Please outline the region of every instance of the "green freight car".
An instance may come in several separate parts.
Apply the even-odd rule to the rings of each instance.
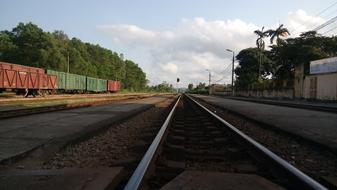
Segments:
[[[87,91],[98,92],[106,92],[107,90],[107,80],[101,79],[90,77],[86,77],[87,81],[86,82],[86,89]]]
[[[86,76],[80,75],[75,74],[67,73],[66,82],[66,90],[70,90],[85,91],[86,89]]]
[[[58,89],[62,89],[66,91],[85,91],[86,89],[86,76],[79,75],[75,74],[68,73],[55,71],[53,70],[47,70],[47,74],[52,74],[57,76],[58,78]]]
[[[47,74],[54,75],[58,76],[57,77],[58,87],[58,89],[66,89],[66,73],[62,72],[60,72],[52,70],[47,69]]]
[[[106,92],[107,90],[107,80],[103,79],[98,79],[98,85],[97,89],[101,92]]]

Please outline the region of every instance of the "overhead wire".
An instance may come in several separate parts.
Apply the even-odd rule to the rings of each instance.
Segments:
[[[222,73],[225,74],[229,71],[231,70],[232,63],[230,64],[228,64],[225,68],[220,74]],[[226,78],[228,76],[224,76],[218,80],[215,80],[215,84],[216,83]]]
[[[312,30],[314,31],[318,31],[324,28],[333,23],[337,21],[337,16],[334,17],[324,23],[320,25],[314,29]]]
[[[337,5],[337,1],[335,2],[329,6],[328,7],[317,14],[314,16],[318,16],[322,14],[329,9],[334,6]]]
[[[314,16],[316,17],[322,15],[322,14],[336,5],[337,5],[337,1],[334,2],[326,8],[321,11]],[[300,27],[304,26],[307,22],[304,22],[297,27],[296,28],[296,29],[292,30],[291,33],[293,33],[297,31],[299,31],[297,30],[301,28]],[[332,15],[330,12],[329,16]],[[334,13],[333,11],[332,13]]]
[[[323,35],[328,34],[328,33],[337,29],[337,26],[334,27],[324,32]]]

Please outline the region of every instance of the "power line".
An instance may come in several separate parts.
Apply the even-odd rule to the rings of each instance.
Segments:
[[[336,5],[337,5],[337,1],[333,3],[326,8],[315,15],[315,17],[319,16],[328,10]],[[304,26],[307,22],[305,22],[301,24],[297,27],[296,28],[295,30],[291,31],[291,33],[293,33],[297,31],[300,27]],[[329,15],[331,15],[330,13]]]
[[[226,66],[224,70],[219,73],[219,75],[227,73],[229,71],[231,70],[228,70],[232,68],[230,66],[232,65],[230,64]],[[223,76],[221,79],[217,80],[215,80],[215,84],[216,83],[222,80],[226,77],[228,76]]]
[[[330,32],[335,30],[336,28],[337,30],[337,26],[334,27],[323,33],[323,35],[324,35]]]
[[[320,30],[333,23],[336,21],[337,21],[337,16],[336,16],[332,18],[319,26],[314,29],[313,30],[313,31],[317,31]]]
[[[225,76],[220,79],[214,82],[217,83],[226,78],[226,76]]]
[[[329,13],[330,14],[325,15],[326,18],[327,16],[327,18],[331,16],[337,12],[337,9],[332,9],[334,10]]]
[[[337,4],[337,1],[335,2],[331,5],[325,9],[320,12],[316,15],[314,16],[318,16],[322,14],[329,9]]]

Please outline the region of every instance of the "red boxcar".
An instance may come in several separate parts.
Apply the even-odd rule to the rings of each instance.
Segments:
[[[58,79],[57,81],[57,76],[55,75],[43,74],[39,74],[39,89],[48,89],[46,90],[52,89],[50,90],[58,89],[57,83]]]
[[[40,68],[30,67],[26,66],[0,62],[0,89],[31,89],[35,90],[42,89],[48,89],[52,90],[57,88],[57,77],[53,75],[49,75],[45,74],[45,70]]]
[[[115,92],[119,91],[121,86],[119,81],[108,80],[107,83],[108,87],[107,88],[109,92]]]

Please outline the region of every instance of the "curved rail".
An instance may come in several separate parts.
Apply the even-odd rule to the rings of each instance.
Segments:
[[[128,182],[124,188],[126,190],[135,190],[139,188],[149,167],[151,162],[153,161],[155,153],[157,152],[159,146],[162,141],[163,137],[170,122],[178,104],[180,100],[181,96],[179,96],[179,97],[175,104],[164,123],[153,141],[144,156],[134,172]]]

